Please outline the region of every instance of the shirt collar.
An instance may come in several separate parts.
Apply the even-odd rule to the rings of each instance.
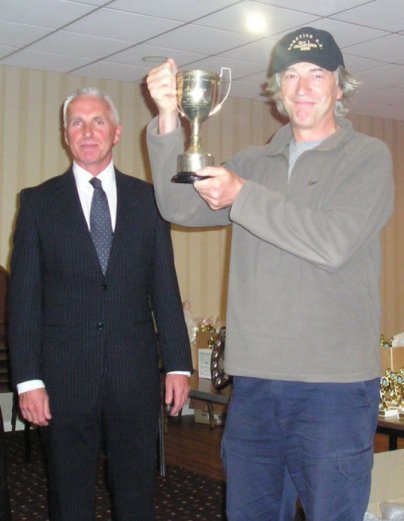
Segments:
[[[318,150],[327,150],[340,147],[342,145],[352,139],[353,131],[352,123],[347,119],[343,117],[337,117],[336,120],[339,128],[332,134],[328,138],[324,139],[318,147]],[[266,145],[266,152],[268,156],[273,156],[282,154],[286,157],[288,157],[289,144],[293,138],[293,133],[289,122],[287,123],[276,132],[268,145]]]
[[[115,171],[112,159],[108,166],[101,172],[96,177],[101,180],[104,191],[108,192],[115,184]],[[74,161],[72,167],[73,172],[77,187],[80,189],[80,187],[85,188],[90,186],[89,182],[94,176],[81,167]]]

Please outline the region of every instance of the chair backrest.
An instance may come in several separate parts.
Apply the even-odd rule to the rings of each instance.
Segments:
[[[7,299],[7,291],[8,287],[9,275],[6,269],[0,266],[0,342],[5,342],[6,338],[7,330],[7,311],[6,307]]]
[[[0,393],[11,391],[8,346],[7,348],[7,327],[8,323],[7,314],[7,292],[9,279],[9,275],[6,269],[0,266]]]

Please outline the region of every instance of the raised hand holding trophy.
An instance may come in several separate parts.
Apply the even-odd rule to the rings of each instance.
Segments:
[[[179,155],[177,161],[177,174],[172,178],[172,182],[179,183],[192,183],[197,180],[206,178],[206,176],[200,176],[195,173],[199,169],[214,165],[214,159],[212,154],[205,152],[201,144],[200,131],[202,123],[212,115],[219,111],[229,94],[231,85],[231,69],[222,67],[220,74],[197,70],[178,72],[176,76],[177,84],[177,109],[181,115],[189,120],[191,127],[191,140],[190,145],[184,154]]]

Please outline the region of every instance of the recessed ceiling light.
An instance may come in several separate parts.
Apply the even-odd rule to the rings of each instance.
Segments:
[[[267,22],[265,18],[262,14],[258,13],[251,13],[251,14],[247,16],[246,22],[246,26],[248,31],[253,34],[264,34],[267,28]]]

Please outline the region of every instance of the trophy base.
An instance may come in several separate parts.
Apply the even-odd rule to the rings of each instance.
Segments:
[[[200,176],[195,173],[197,171],[208,166],[214,166],[214,159],[211,154],[191,153],[186,153],[178,156],[177,161],[177,173],[171,180],[172,182],[179,183],[186,183],[191,184],[196,181],[208,178],[208,176]]]
[[[203,176],[199,175],[194,172],[179,172],[171,178],[171,182],[176,183],[188,184],[192,184],[196,181],[207,179],[213,177],[211,176]]]
[[[398,410],[394,408],[389,408],[387,409],[380,409],[378,414],[380,418],[381,417],[397,417],[399,414]]]

